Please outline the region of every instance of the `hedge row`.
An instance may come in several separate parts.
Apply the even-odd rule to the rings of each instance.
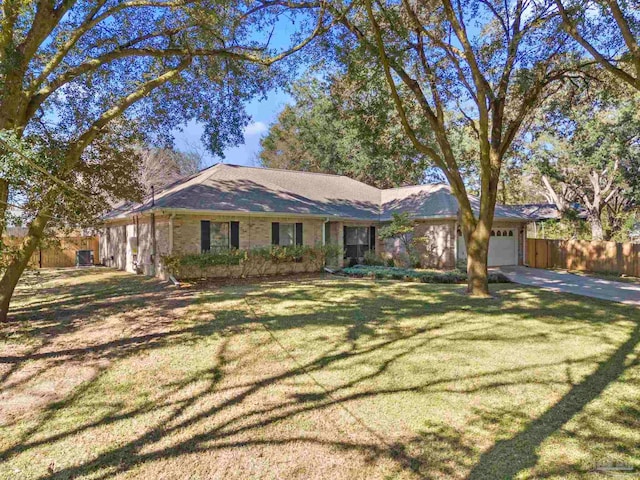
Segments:
[[[306,271],[320,270],[327,259],[337,258],[341,251],[335,245],[313,246],[291,246],[287,247],[277,246],[258,247],[248,250],[230,249],[217,252],[210,252],[198,254],[191,254],[163,256],[162,261],[164,265],[171,274],[180,275],[182,270],[192,271],[196,269],[201,271],[202,276],[206,276],[206,270],[211,267],[227,267],[230,276],[232,272],[232,267],[241,266],[240,276],[263,275],[267,273],[269,267],[297,263],[304,263]]]
[[[345,268],[341,272],[353,277],[363,277],[379,279],[390,279],[428,283],[442,283],[449,284],[466,283],[467,279],[466,272],[459,270],[439,271],[441,270],[417,270],[393,267],[357,265],[353,267]],[[509,281],[505,276],[499,273],[491,272],[488,278],[489,283],[508,283]]]

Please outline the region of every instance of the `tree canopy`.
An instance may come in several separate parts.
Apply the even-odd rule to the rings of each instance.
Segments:
[[[13,204],[24,211],[29,232],[15,256],[7,261],[0,282],[0,313],[5,317],[12,291],[29,258],[52,219],[75,223],[79,207],[104,208],[104,197],[136,197],[135,169],[131,162],[131,145],[141,141],[161,147],[171,143],[171,132],[191,119],[204,123],[204,142],[211,153],[220,155],[224,146],[242,141],[242,128],[248,121],[242,102],[267,90],[291,69],[269,68],[309,43],[327,27],[322,9],[305,4],[304,11],[294,2],[246,2],[209,0],[40,0],[36,2],[4,0],[0,9],[0,155],[0,225],[5,226],[7,207]],[[290,45],[275,49],[271,36],[284,14],[296,19],[297,31],[292,33]]]
[[[583,48],[603,67],[615,78],[640,91],[640,48],[638,41],[640,34],[640,9],[637,0],[626,1],[610,0],[554,0],[563,23],[563,27],[579,45]]]
[[[405,133],[417,152],[425,156],[444,173],[460,205],[461,229],[467,245],[470,293],[487,296],[487,265],[488,245],[503,161],[524,123],[552,89],[575,71],[575,63],[579,56],[569,45],[566,34],[562,32],[554,2],[496,1],[490,0],[478,2],[441,0],[425,4],[407,2],[365,2],[352,4],[347,14],[342,11],[343,2],[330,2],[328,7],[343,29],[335,33],[337,60],[354,50],[361,50],[361,56],[383,71],[387,86]],[[464,176],[470,167],[478,175],[480,187],[479,211],[474,212]],[[463,144],[459,140],[461,135],[472,140]]]
[[[383,82],[378,82],[369,89],[361,89],[348,75],[334,75],[327,81],[306,79],[295,84],[291,90],[294,98],[294,105],[286,106],[261,142],[260,162],[264,166],[344,175],[381,188],[387,188],[422,183],[429,162],[413,148],[399,125],[395,108],[385,91],[386,87]]]
[[[640,104],[637,96],[602,88],[601,84],[588,88],[582,85],[568,88],[558,94],[539,113],[531,131],[531,161],[540,174],[548,194],[562,213],[567,214],[577,202],[587,211],[593,240],[601,240],[610,235],[603,227],[603,214],[607,214],[611,225],[616,226],[617,217],[639,200],[638,191],[640,156]]]

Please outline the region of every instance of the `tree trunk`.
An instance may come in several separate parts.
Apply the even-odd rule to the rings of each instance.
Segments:
[[[39,245],[49,217],[47,209],[44,209],[33,221],[29,227],[28,233],[15,257],[11,260],[4,272],[0,281],[0,323],[7,321],[10,302],[15,288],[33,253]]]
[[[600,241],[604,240],[604,229],[602,223],[601,216],[597,213],[591,213],[590,211],[588,218],[591,228],[592,240]]]
[[[481,297],[490,297],[488,286],[488,254],[489,240],[488,235],[483,234],[476,229],[466,240],[467,254],[467,275],[468,279],[467,286],[467,293],[472,296]]]
[[[0,240],[4,233],[7,221],[6,216],[6,212],[8,208],[9,184],[5,179],[0,178]]]

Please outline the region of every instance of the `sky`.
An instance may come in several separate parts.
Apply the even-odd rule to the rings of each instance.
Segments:
[[[292,102],[292,97],[282,90],[275,90],[269,92],[266,98],[262,100],[253,100],[246,105],[247,112],[251,117],[251,122],[244,128],[244,144],[239,146],[225,149],[225,159],[213,158],[206,150],[200,139],[204,128],[196,122],[191,122],[181,131],[175,132],[175,146],[178,150],[187,151],[196,151],[204,157],[202,168],[221,161],[232,164],[252,166],[259,166],[257,156],[260,149],[260,139],[266,134],[269,127],[276,119],[278,115],[285,105]]]

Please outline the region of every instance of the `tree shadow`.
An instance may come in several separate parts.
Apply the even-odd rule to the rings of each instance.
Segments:
[[[586,407],[592,401],[600,396],[608,386],[619,378],[626,369],[640,365],[640,357],[627,365],[627,359],[634,351],[640,341],[640,322],[637,322],[627,341],[618,347],[612,355],[598,365],[596,370],[579,383],[575,385],[555,404],[543,414],[527,425],[525,429],[509,439],[499,441],[482,455],[467,477],[471,480],[494,478],[514,478],[519,472],[534,467],[538,462],[539,457],[536,450],[546,439],[559,430]]]
[[[66,365],[93,367],[92,372],[50,400],[33,408],[41,413],[25,427],[17,427],[24,417],[18,415],[3,425],[20,432],[0,450],[0,463],[8,464],[27,455],[33,457],[42,449],[92,437],[103,430],[118,432],[122,425],[144,425],[139,431],[126,429],[119,437],[96,447],[89,455],[53,466],[50,472],[33,474],[33,478],[108,478],[146,466],[179,464],[184,470],[195,455],[232,455],[231,468],[259,461],[266,447],[286,455],[309,454],[316,450],[333,462],[346,473],[345,478],[387,476],[416,478],[509,478],[537,463],[536,448],[563,426],[625,371],[638,363],[624,364],[640,339],[638,324],[623,345],[606,335],[612,329],[628,330],[622,317],[629,309],[611,306],[609,322],[593,314],[610,306],[604,302],[589,304],[553,294],[538,295],[532,290],[504,287],[498,300],[490,303],[457,295],[449,286],[398,285],[392,282],[312,280],[293,285],[282,280],[206,291],[173,289],[163,284],[130,275],[102,280],[97,289],[86,284],[48,291],[53,308],[44,300],[18,307],[9,332],[26,332],[20,339],[39,340],[27,349],[0,353],[0,363],[11,368],[0,383],[2,398],[27,389],[37,380]],[[423,403],[441,396],[474,400],[478,395],[506,388],[555,387],[553,378],[535,378],[536,371],[563,367],[568,360],[545,360],[515,365],[499,363],[480,368],[441,369],[436,356],[420,368],[433,370],[427,375],[397,379],[398,369],[411,367],[416,355],[447,355],[452,362],[468,356],[467,347],[503,349],[508,344],[548,343],[559,333],[599,341],[616,349],[605,361],[601,352],[588,352],[570,361],[587,369],[599,361],[597,368],[567,393],[563,399],[511,439],[500,441],[482,455],[473,438],[446,419],[425,415],[420,428],[388,433],[371,412],[384,399],[407,395]],[[117,390],[104,398],[93,393],[120,373],[140,364],[141,372],[153,371],[148,365],[177,348],[177,359],[197,349],[199,364],[188,364],[172,379],[157,383],[152,394],[131,402]],[[516,407],[486,412],[476,429],[485,429],[500,416],[525,421]],[[55,427],[59,414],[79,409],[96,411],[69,424]],[[548,335],[519,326],[515,332],[513,321],[536,321],[548,326]],[[632,426],[638,410],[628,405],[621,420]],[[297,470],[279,469],[273,476],[305,476]],[[269,332],[284,345],[278,347]],[[36,326],[26,325],[33,315]]]

